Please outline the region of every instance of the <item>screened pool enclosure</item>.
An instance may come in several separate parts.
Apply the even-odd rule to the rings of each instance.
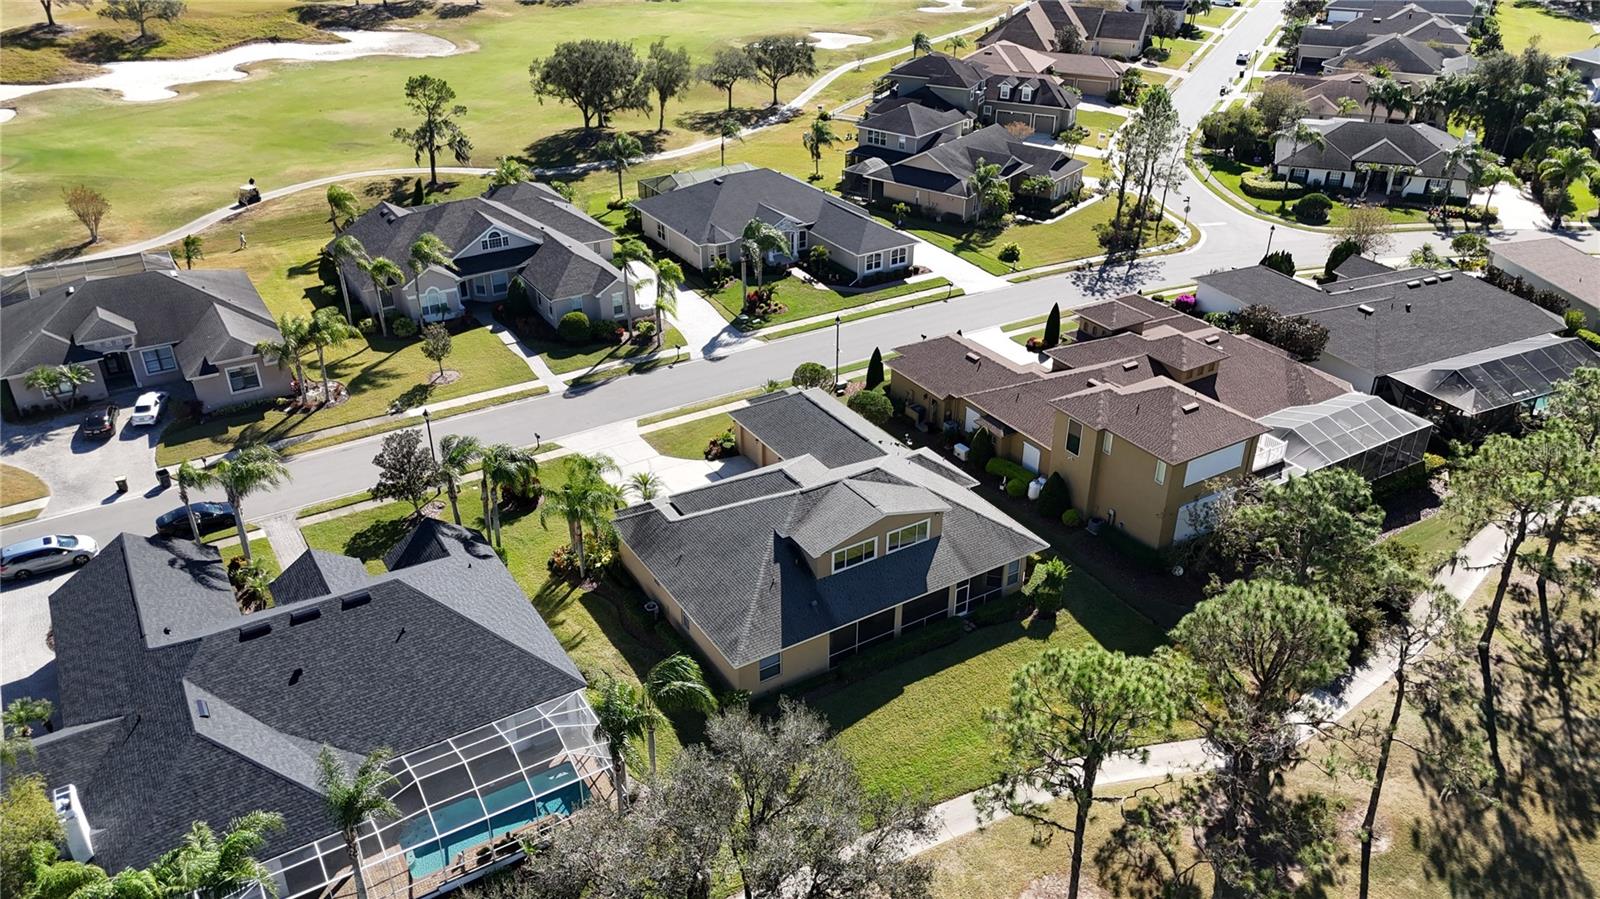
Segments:
[[[1291,474],[1302,473],[1336,465],[1350,469],[1373,481],[1421,462],[1433,428],[1428,420],[1395,407],[1372,395],[1348,393],[1317,404],[1287,408],[1260,418],[1261,423],[1273,429],[1272,434],[1286,444],[1284,463]]]

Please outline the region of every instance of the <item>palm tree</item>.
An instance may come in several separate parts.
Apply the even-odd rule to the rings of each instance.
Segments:
[[[437,235],[432,232],[423,232],[409,247],[409,266],[415,275],[419,275],[431,266],[448,266],[452,261],[453,249]]]
[[[607,740],[613,769],[616,773],[621,804],[625,807],[629,793],[625,751],[627,742],[645,736],[649,719],[653,712],[639,687],[606,675],[597,688],[592,707],[598,721],[598,725]]]
[[[987,208],[998,199],[1000,189],[1006,186],[1001,176],[1001,167],[997,164],[989,164],[981,156],[967,183],[972,195],[978,199],[978,217],[983,220]]]
[[[9,732],[19,736],[31,738],[33,734],[33,722],[42,722],[46,732],[53,732],[51,720],[54,705],[48,700],[28,697],[22,697],[11,702],[0,715],[0,722]]]
[[[729,139],[743,140],[741,127],[733,118],[725,116],[720,122],[719,128],[720,146],[720,165],[726,166],[726,144]]]
[[[1339,116],[1344,117],[1353,116],[1363,105],[1352,97],[1345,97],[1340,97],[1337,102],[1337,111]]]
[[[229,822],[227,829],[220,838],[206,821],[196,821],[177,847],[164,855],[149,869],[165,895],[220,899],[246,886],[260,886],[268,896],[276,896],[276,886],[272,873],[255,855],[273,833],[283,830],[285,825],[282,815],[263,811],[253,811]]]
[[[347,321],[354,321],[346,275],[346,265],[352,265],[361,268],[363,262],[367,259],[366,250],[360,241],[352,235],[342,234],[329,245],[327,251],[338,274],[341,295]]]
[[[308,347],[311,323],[308,318],[284,314],[278,318],[279,339],[258,342],[255,348],[258,353],[274,362],[281,367],[292,366],[295,372],[297,400],[304,401],[307,387],[303,369],[303,355]]]
[[[802,141],[814,162],[814,177],[820,181],[820,161],[824,149],[833,147],[838,138],[831,127],[831,122],[819,115],[811,124],[809,128],[802,136]]]
[[[965,37],[958,34],[950,37],[946,42],[947,51],[952,55],[969,46],[968,42]]]
[[[932,43],[930,38],[925,32],[919,31],[914,34],[912,41],[913,58],[917,57],[919,53],[932,53]]]
[[[596,148],[617,173],[618,193],[619,202],[624,198],[623,177],[624,172],[634,161],[644,154],[643,147],[637,137],[625,132],[619,132]]]
[[[1570,186],[1577,181],[1592,181],[1600,177],[1600,166],[1587,149],[1576,147],[1560,147],[1551,151],[1549,155],[1538,164],[1537,173],[1544,186],[1544,209],[1551,217],[1551,229],[1560,229],[1567,204],[1570,198]]]
[[[1396,111],[1404,112],[1409,105],[1410,96],[1404,86],[1391,78],[1383,77],[1369,87],[1369,101],[1375,106],[1382,106],[1388,120]],[[1369,122],[1374,117],[1369,114]]]
[[[635,289],[649,282],[649,278],[641,278],[636,281],[631,276],[630,263],[638,262],[643,264],[648,268],[653,268],[654,258],[648,247],[639,238],[625,238],[618,242],[613,253],[613,261],[622,271],[627,299],[626,322],[627,330],[632,331],[632,312],[636,305],[634,294]]]
[[[1325,139],[1321,131],[1308,125],[1304,121],[1296,120],[1288,124],[1273,137],[1278,138],[1287,138],[1291,140],[1291,152],[1288,157],[1291,161],[1297,154],[1299,149],[1303,145],[1310,145],[1322,148],[1325,144]],[[1279,215],[1283,214],[1286,207],[1286,201],[1287,191],[1280,195]]]
[[[387,794],[395,779],[386,767],[392,753],[383,747],[368,754],[353,773],[330,747],[324,746],[318,756],[319,784],[329,816],[344,840],[347,855],[352,867],[356,899],[368,899],[358,843],[358,828],[371,817],[398,817],[398,810]]]
[[[62,410],[68,409],[68,398],[75,399],[80,386],[94,382],[94,372],[83,363],[68,363],[55,366],[38,366],[28,372],[24,379],[25,386],[50,396]]]
[[[223,488],[232,507],[242,551],[246,562],[254,561],[246,532],[243,502],[249,495],[277,486],[291,478],[278,452],[265,444],[257,443],[242,447],[229,457],[214,463],[210,469],[216,483]]]
[[[789,245],[787,237],[774,226],[753,218],[743,229],[740,242],[742,263],[745,266],[742,281],[748,288],[748,268],[753,262],[758,280],[758,287],[764,286],[765,253],[786,251]]]
[[[216,483],[215,475],[205,468],[195,466],[186,461],[179,465],[176,476],[180,500],[183,504],[193,540],[198,543],[201,539],[198,523],[193,511],[189,491],[208,488]]]
[[[652,776],[657,772],[657,760],[655,735],[657,723],[666,721],[663,713],[695,711],[706,713],[715,711],[717,702],[705,679],[699,664],[690,656],[680,652],[667,657],[652,667],[644,679],[643,694],[651,713],[645,720],[649,763]]]
[[[460,481],[482,453],[482,444],[477,438],[467,435],[451,434],[445,436],[440,443],[440,455],[439,468],[444,480],[452,511],[455,524],[461,525],[462,521],[458,505],[458,494]]]
[[[540,510],[542,524],[547,509],[563,516],[567,521],[572,550],[578,562],[580,577],[586,578],[588,573],[584,536],[585,525],[598,533],[609,527],[611,514],[621,503],[621,492],[604,478],[604,474],[618,472],[617,467],[610,457],[603,455],[576,455],[568,458],[568,478],[558,488],[548,493]]]
[[[676,317],[678,310],[677,300],[679,287],[684,279],[684,273],[677,262],[669,258],[664,258],[654,262],[655,278],[657,293],[655,311],[657,330],[656,340],[659,347],[663,343],[667,325],[666,316]]]
[[[327,189],[325,197],[330,211],[329,221],[336,236],[359,214],[360,209],[359,202],[355,194],[347,188],[338,184],[332,184]]]
[[[505,489],[511,489],[524,493],[538,483],[538,463],[532,450],[504,444],[496,444],[483,447],[479,450],[481,494],[485,530],[497,547],[501,545],[501,503]]]
[[[388,336],[387,321],[383,307],[383,294],[390,286],[402,283],[405,277],[403,270],[391,260],[381,256],[376,258],[365,258],[357,261],[357,265],[367,275],[374,287],[374,295],[378,310],[377,315],[381,331],[384,336]]]
[[[180,256],[183,260],[187,269],[192,271],[194,261],[204,258],[203,240],[199,235],[191,234],[182,238],[179,247]]]
[[[340,345],[359,336],[359,332],[335,309],[327,306],[314,312],[307,329],[306,338],[315,347],[318,358],[318,366],[321,374],[322,400],[325,404],[330,401],[328,370],[325,360],[325,351],[327,347]]]
[[[643,471],[634,473],[628,480],[627,489],[635,494],[641,502],[647,502],[653,499],[659,494],[662,487],[662,481],[658,474],[648,471]]]
[[[506,186],[532,180],[527,168],[514,158],[507,156],[497,157],[495,169],[490,178],[490,187],[497,187]]]

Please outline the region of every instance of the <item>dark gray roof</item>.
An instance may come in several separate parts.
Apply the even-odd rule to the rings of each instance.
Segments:
[[[95,358],[99,353],[81,346],[79,341],[123,336],[130,330],[136,332],[135,346],[171,345],[185,377],[200,375],[208,363],[253,356],[257,342],[277,340],[280,336],[266,307],[245,272],[233,270],[153,271],[103,278],[79,279],[53,287],[33,297],[14,298],[0,305],[0,372],[7,376],[23,373],[39,365],[53,365]]]
[[[774,223],[786,217],[808,226],[814,235],[845,250],[858,253],[880,251],[915,243],[912,238],[876,222],[863,210],[785,174],[761,168],[695,184],[634,202],[635,207],[700,245],[721,245],[737,239],[753,218]]]
[[[1466,54],[1466,47],[1416,39],[1409,36],[1392,34],[1376,36],[1329,59],[1324,65],[1324,71],[1336,71],[1382,64],[1394,72],[1416,75],[1447,75],[1468,71],[1475,61]]]
[[[1579,338],[1545,334],[1434,362],[1388,375],[1390,379],[1410,386],[1468,415],[1478,415],[1504,407],[1528,402],[1551,393],[1557,383],[1570,377],[1578,368],[1600,366],[1600,357]]]
[[[1460,143],[1457,138],[1431,125],[1420,123],[1368,122],[1362,119],[1336,118],[1332,119],[1304,119],[1305,124],[1321,133],[1323,141],[1320,145],[1314,142],[1302,143],[1296,151],[1292,143],[1281,146],[1286,155],[1275,158],[1275,164],[1343,171],[1350,171],[1362,163],[1408,167],[1428,177],[1445,177],[1449,153]],[[1458,163],[1449,173],[1449,177],[1460,178],[1467,176],[1465,163]]]
[[[853,621],[1015,560],[1048,545],[955,481],[906,455],[895,455],[828,472],[806,486],[688,514],[681,514],[667,498],[620,512],[615,523],[621,537],[733,666],[742,666]],[[799,541],[825,550],[858,532],[868,518],[919,507],[944,508],[942,535],[820,580],[813,575]],[[741,478],[766,477],[763,469]]]
[[[1280,272],[1262,265],[1255,265],[1238,269],[1226,270],[1198,276],[1196,280],[1200,285],[1214,288],[1246,305],[1259,304],[1269,306],[1287,315],[1299,315],[1328,305],[1327,294]]]
[[[895,65],[886,75],[890,78],[902,77],[918,79],[932,85],[973,89],[984,80],[984,72],[969,62],[941,52],[932,52]]]
[[[1365,15],[1347,22],[1310,26],[1303,30],[1300,43],[1302,47],[1309,45],[1337,47],[1357,47],[1376,37],[1391,35],[1402,35],[1424,44],[1432,42],[1466,48],[1470,42],[1462,26],[1413,5],[1409,5],[1395,13],[1384,16]]]
[[[1015,73],[1011,74],[997,74],[990,77],[985,87],[984,98],[991,102],[1062,109],[1075,109],[1080,100],[1076,93],[1062,88],[1058,79],[1047,75]],[[1021,100],[1021,90],[1024,86],[1030,89],[1030,100]],[[1002,85],[1009,90],[1009,96],[1005,98],[1000,97]]]
[[[798,391],[791,389],[756,398],[749,406],[729,413],[735,421],[784,459],[810,454],[825,466],[839,467],[885,456],[887,447],[895,446],[891,437],[818,389]]]
[[[76,784],[84,814],[95,829],[96,863],[113,870],[146,864],[176,844],[193,820],[221,823],[256,808],[281,812],[288,825],[258,853],[267,858],[330,833],[311,762],[324,743],[347,755],[384,747],[403,753],[582,688],[584,680],[493,551],[448,525],[435,529],[446,555],[383,575],[360,574],[327,556],[304,555],[273,585],[285,587],[280,606],[245,617],[237,612],[217,550],[181,541],[121,535],[51,596],[64,729],[37,740],[36,766],[54,786]],[[318,578],[339,582],[329,592],[304,597]]]
[[[1539,239],[1495,244],[1490,249],[1491,262],[1497,264],[1508,262],[1549,283],[1552,287],[1578,299],[1586,299],[1591,307],[1600,305],[1600,258],[1585,252],[1565,238],[1548,237]]]
[[[1149,25],[1149,17],[1143,12],[1137,13],[1086,5],[1074,5],[1070,8],[1080,22],[1085,39],[1092,41],[1101,39],[1118,40],[1137,40],[1144,35]]]
[[[943,130],[968,119],[968,114],[956,108],[936,108],[901,97],[894,97],[879,102],[869,109],[869,114],[858,123],[858,127],[914,137],[922,137]]]
[[[1476,0],[1330,0],[1325,10],[1355,11],[1365,15],[1386,17],[1394,15],[1408,6],[1415,6],[1429,13],[1442,16],[1463,22],[1469,22],[1482,14],[1483,5]]]
[[[309,549],[285,568],[270,585],[269,590],[276,604],[282,605],[332,593],[340,593],[355,589],[365,582],[368,575],[364,565],[357,559],[317,549]]]
[[[876,180],[882,180],[936,191],[956,196],[968,196],[971,191],[969,180],[980,163],[1000,165],[1003,180],[1039,175],[1058,182],[1082,170],[1086,164],[1057,149],[1016,139],[1002,125],[994,124],[952,140],[941,141],[926,151],[889,164],[886,168],[875,166],[868,170],[853,166],[848,171]]]
[[[1025,367],[993,355],[981,345],[957,335],[945,335],[895,348],[896,357],[885,364],[896,376],[909,380],[938,400],[947,397],[961,397],[978,391],[1017,384],[1042,377],[1044,371],[1036,366]]]
[[[1360,255],[1354,255],[1349,257],[1334,270],[1337,280],[1345,281],[1372,276],[1378,276],[1394,271],[1389,267],[1376,261]]]

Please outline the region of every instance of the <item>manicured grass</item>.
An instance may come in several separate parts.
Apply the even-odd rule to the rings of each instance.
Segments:
[[[1209,11],[1194,18],[1194,22],[1200,25],[1219,29],[1235,13],[1236,9],[1228,7],[1214,7]]]
[[[1206,152],[1201,154],[1213,177],[1206,182],[1214,188],[1219,184],[1240,200],[1263,215],[1281,221],[1292,222],[1298,225],[1293,216],[1294,199],[1287,201],[1283,214],[1279,214],[1280,200],[1252,198],[1243,192],[1242,178],[1247,172],[1261,171],[1264,167],[1244,165],[1217,153]],[[1426,209],[1400,206],[1380,206],[1394,224],[1424,224],[1428,222]],[[1352,207],[1336,198],[1325,227],[1337,227],[1347,220]]]
[[[733,428],[733,419],[726,413],[719,413],[643,434],[643,439],[663,455],[689,459],[703,459],[708,442]]]
[[[309,505],[302,508],[297,512],[297,519],[302,519],[329,512],[335,511],[370,500],[371,496],[370,490],[364,490],[357,493]]]
[[[1101,255],[1103,251],[1098,242],[1094,226],[1109,223],[1115,208],[1114,201],[1102,200],[1050,223],[1030,223],[1014,224],[998,234],[975,231],[958,231],[952,226],[921,222],[908,231],[997,275],[1010,275],[1014,269],[998,259],[998,253],[1006,244],[1015,242],[1023,252],[1017,270],[1059,263]],[[1162,240],[1169,239],[1174,232],[1170,223],[1162,223]],[[1152,246],[1162,241],[1150,240]]]
[[[1090,133],[1085,143],[1097,147],[1104,148],[1111,134],[1127,121],[1127,117],[1114,112],[1097,110],[1079,111],[1075,118],[1075,122],[1087,129]]]
[[[347,385],[351,398],[335,407],[306,414],[290,414],[269,405],[258,405],[235,413],[218,415],[205,422],[176,422],[165,431],[157,451],[157,465],[167,465],[198,457],[216,455],[243,443],[274,440],[386,415],[392,403],[398,402],[407,408],[527,381],[532,376],[524,362],[510,351],[487,328],[479,327],[453,336],[454,353],[445,363],[463,374],[456,382],[431,389],[427,378],[438,370],[436,364],[422,355],[420,341],[374,337],[329,352],[329,375]],[[307,378],[318,377],[314,357],[306,366]]]
[[[1600,23],[1600,17],[1591,12],[1591,21],[1584,21],[1559,14],[1543,4],[1521,0],[1515,3],[1503,3],[1496,6],[1495,13],[1499,20],[1505,49],[1515,55],[1536,41],[1540,50],[1558,57],[1595,47],[1596,33],[1592,25]]]
[[[1133,653],[1148,653],[1163,641],[1158,627],[1121,604],[1098,580],[1075,570],[1067,590],[1068,609],[1055,624],[1011,622],[984,627],[947,645],[828,693],[806,698],[838,731],[838,742],[855,762],[867,787],[946,799],[992,782],[999,772],[994,757],[995,748],[982,717],[985,710],[1003,703],[1013,673],[1048,648],[1101,645]]]
[[[935,302],[942,302],[965,295],[964,289],[948,287],[942,291],[875,308],[847,314],[839,317],[842,322],[847,323],[878,315],[891,313]],[[834,326],[834,320],[823,319],[789,329],[773,335],[773,339],[792,336]],[[886,360],[895,354],[885,355]]]
[[[658,351],[675,349],[686,345],[686,340],[676,328],[669,327],[659,348],[655,343],[643,344],[589,344],[581,346],[570,346],[557,341],[525,341],[531,349],[539,352],[554,373],[561,374],[581,370],[608,363],[626,361]]]
[[[285,456],[296,455],[358,439],[410,427],[421,427],[414,416],[392,418],[370,426],[310,439],[284,448],[280,453]],[[549,388],[542,385],[525,390],[515,391],[441,410],[431,416],[436,421],[493,406],[498,406],[549,393]]]
[[[787,307],[786,311],[762,321],[761,328],[812,317],[950,285],[950,281],[941,277],[909,282],[890,283],[880,288],[856,293],[843,293],[827,287],[818,287],[792,275],[766,282],[776,288],[775,299]],[[706,294],[707,298],[724,313],[738,317],[742,308],[745,287],[736,279],[714,294]]]
[[[1424,559],[1436,561],[1450,557],[1461,549],[1469,536],[1462,532],[1460,520],[1447,512],[1440,512],[1406,527],[1388,539],[1414,547]]]
[[[0,464],[0,507],[41,499],[50,495],[50,490],[44,482],[30,472],[11,465]]]
[[[250,539],[250,547],[253,558],[260,564],[269,579],[276,578],[281,572],[281,565],[275,554],[268,539],[264,535]],[[238,543],[220,547],[221,560],[225,565],[231,558],[242,556],[242,548]]]
[[[37,508],[2,516],[0,516],[0,526],[6,526],[31,520],[38,517],[43,512],[43,508]]]
[[[59,189],[81,181],[104,191],[113,206],[100,233],[103,244],[116,245],[166,230],[231,200],[233,187],[252,174],[268,188],[336,172],[412,164],[412,157],[390,135],[396,126],[414,122],[404,106],[402,87],[408,76],[425,72],[449,82],[468,111],[460,121],[474,144],[473,162],[489,166],[498,155],[515,155],[539,167],[587,159],[605,133],[580,131],[581,117],[570,105],[535,101],[528,84],[529,61],[548,56],[557,43],[584,35],[615,35],[631,40],[641,52],[656,38],[686,49],[698,64],[718,49],[771,33],[836,31],[870,36],[872,43],[840,51],[817,51],[817,66],[822,70],[905,43],[917,30],[936,35],[990,17],[1004,5],[994,0],[975,3],[973,13],[928,14],[909,6],[889,17],[867,0],[772,0],[758,4],[695,3],[642,4],[634,0],[588,0],[580,4],[525,4],[503,1],[482,4],[441,3],[397,24],[444,37],[471,52],[423,60],[376,56],[341,62],[291,65],[269,64],[246,81],[184,86],[182,100],[131,104],[90,91],[58,91],[20,99],[18,117],[5,125],[7,176],[0,192],[8,214],[0,255],[8,266],[75,249],[84,234],[61,206]],[[705,138],[706,123],[724,108],[724,95],[714,87],[698,84],[667,109],[667,134],[657,135],[655,111],[619,114],[614,126],[637,133],[649,148],[680,147]],[[768,87],[748,81],[735,89],[735,106],[748,111],[770,102]],[[863,93],[874,72],[851,72],[841,91],[827,91],[819,102]],[[330,15],[379,15],[374,4],[314,4],[308,8]],[[797,128],[785,137],[787,155],[801,163],[785,170],[811,171]],[[36,3],[6,0],[7,21],[34,21],[40,14]],[[780,96],[793,98],[809,79],[792,77],[781,85]],[[290,9],[297,0],[259,0],[263,13]],[[92,13],[71,12],[73,24],[98,23]],[[829,151],[826,159],[836,168],[841,151]]]
[[[1181,69],[1186,62],[1201,48],[1204,42],[1196,40],[1182,39],[1173,39],[1166,42],[1165,46],[1169,53],[1167,59],[1159,62],[1162,67],[1174,69]]]

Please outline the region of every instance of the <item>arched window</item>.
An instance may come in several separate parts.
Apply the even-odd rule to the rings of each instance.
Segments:
[[[444,317],[449,315],[450,307],[446,293],[436,286],[431,286],[424,291],[421,298],[422,311],[423,317]]]
[[[480,248],[486,251],[504,248],[510,244],[510,238],[497,230],[491,230],[484,235],[480,242]]]

